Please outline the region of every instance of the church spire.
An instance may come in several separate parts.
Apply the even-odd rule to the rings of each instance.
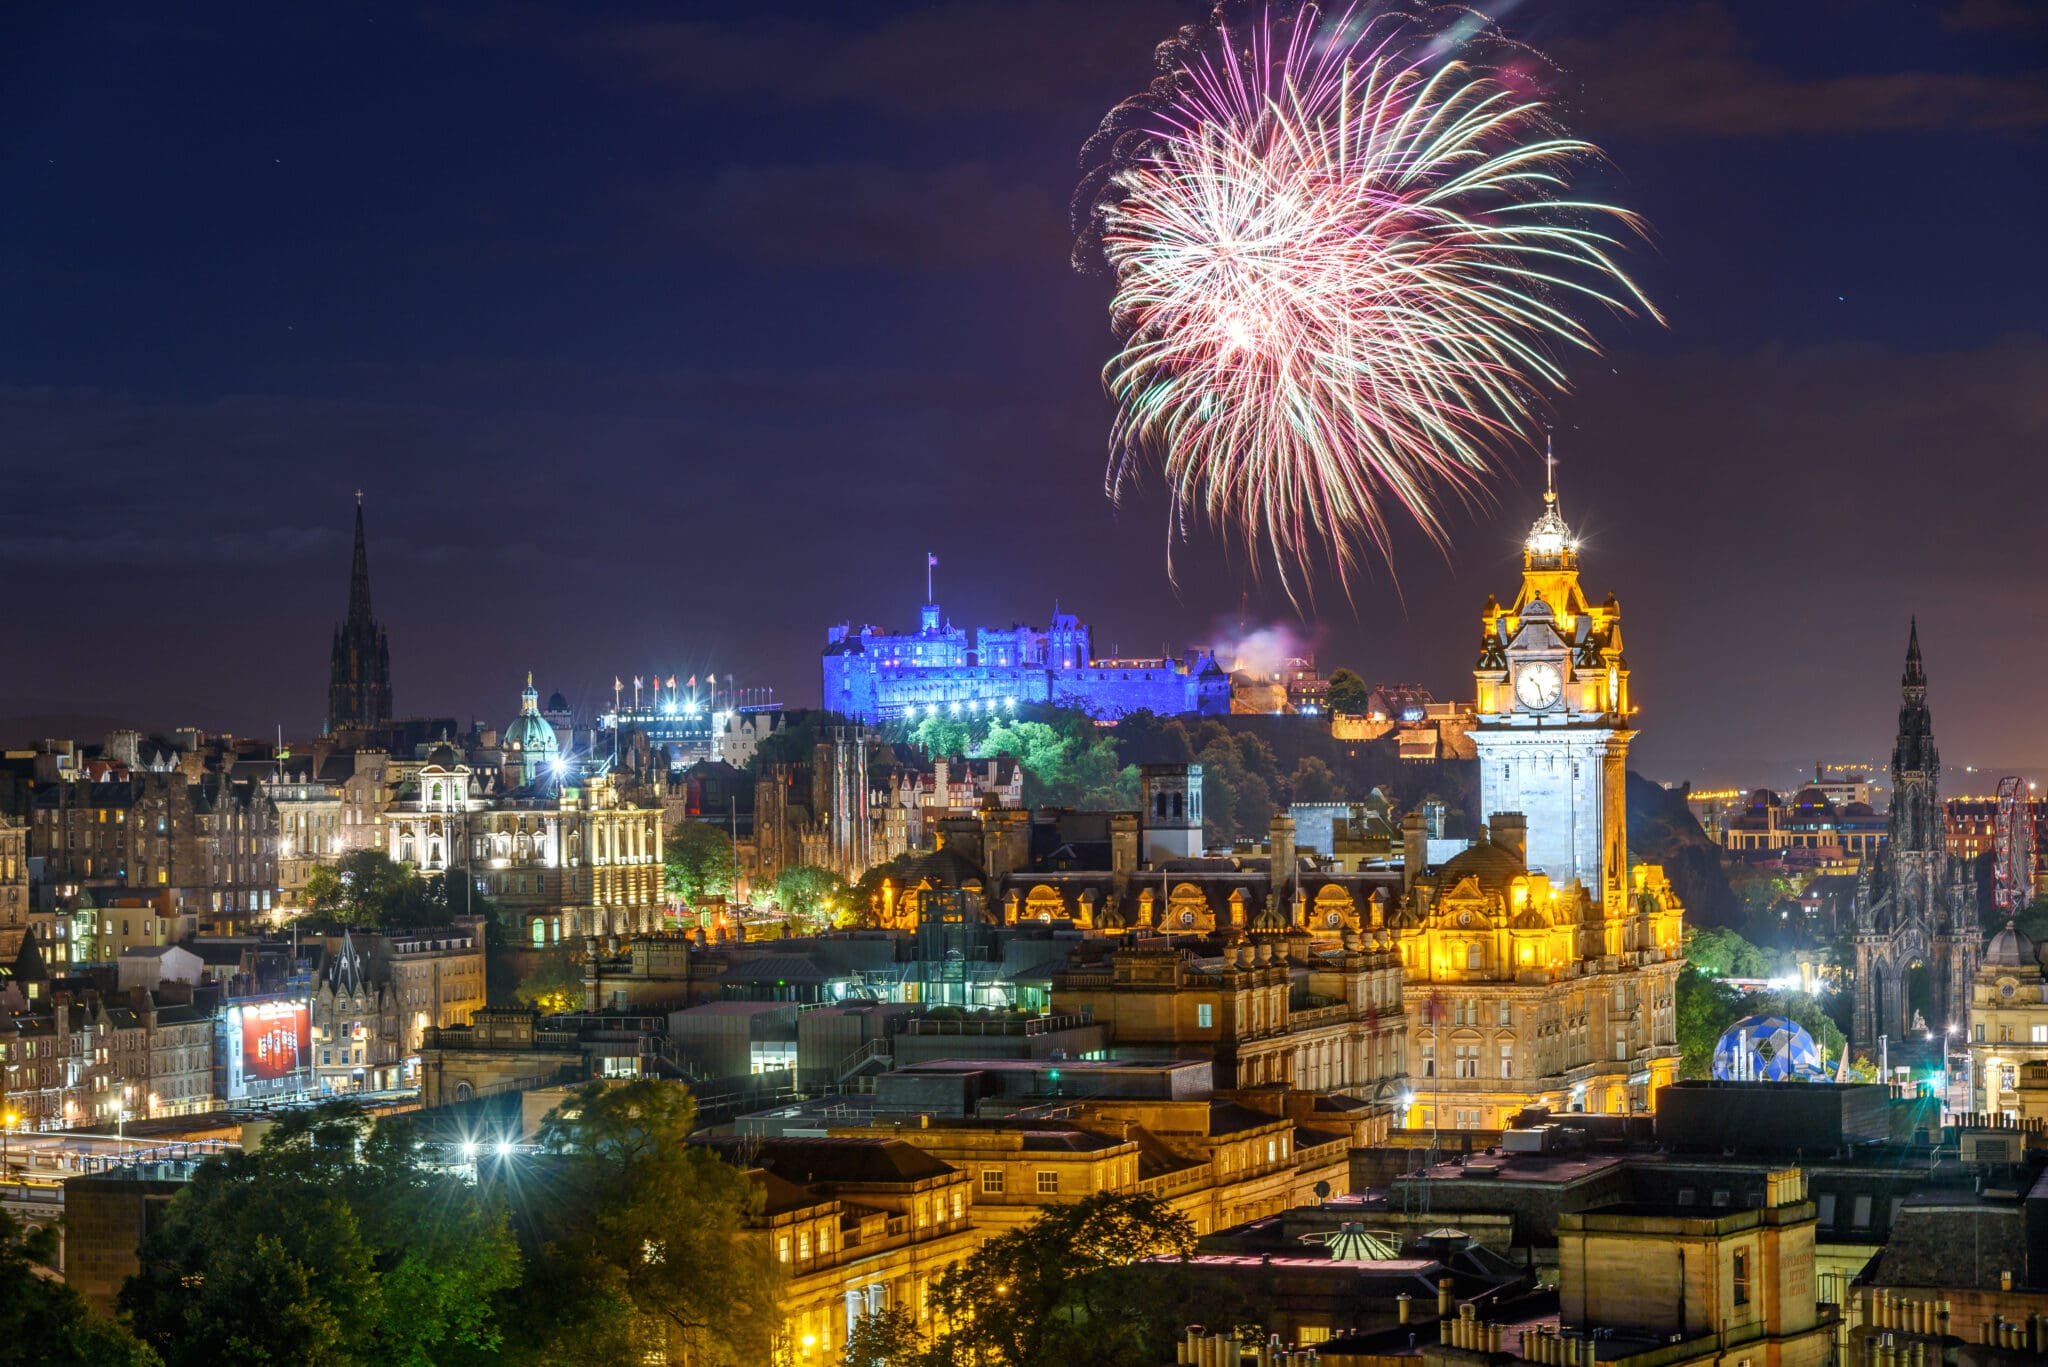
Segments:
[[[1904,671],[1901,677],[1902,700],[1890,771],[1892,786],[1888,839],[1893,851],[1926,851],[1940,848],[1945,833],[1939,817],[1939,757],[1932,730],[1931,714],[1926,702],[1927,686],[1915,621],[1911,624]]]
[[[371,601],[367,563],[366,542],[363,507],[363,491],[357,490],[356,497],[352,570],[347,621],[352,626],[358,622],[366,622],[372,619]]]
[[[388,643],[384,631],[374,617],[369,583],[362,490],[356,492],[351,576],[347,612],[333,634],[327,725],[327,733],[374,728],[390,722],[391,714]]]

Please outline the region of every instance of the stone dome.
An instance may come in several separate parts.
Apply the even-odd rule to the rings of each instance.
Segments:
[[[526,689],[522,692],[522,712],[506,729],[503,744],[508,756],[516,756],[524,781],[530,783],[542,776],[546,768],[558,755],[559,743],[553,726],[538,711],[538,696],[529,673]]]
[[[2016,929],[2014,922],[2009,919],[2004,928],[1991,937],[1984,948],[1983,963],[1989,966],[2016,967],[2037,965],[2036,948],[2034,942]]]

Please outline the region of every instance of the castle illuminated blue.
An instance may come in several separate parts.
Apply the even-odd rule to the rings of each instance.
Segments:
[[[1184,658],[1098,659],[1093,656],[1090,629],[1072,614],[1055,610],[1047,629],[1018,624],[1007,629],[977,628],[972,635],[944,620],[938,603],[925,603],[916,633],[900,633],[846,623],[830,628],[822,659],[823,707],[866,722],[1007,712],[1022,704],[1047,703],[1079,709],[1097,717],[1113,718],[1142,709],[1165,715],[1229,713],[1231,681],[1207,650],[1190,651]]]

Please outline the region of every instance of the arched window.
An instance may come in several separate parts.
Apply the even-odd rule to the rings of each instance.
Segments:
[[[1176,792],[1171,798],[1172,817],[1177,820],[1184,818],[1183,796]]]
[[[1481,971],[1484,966],[1484,956],[1483,947],[1477,942],[1467,945],[1467,969],[1474,972]]]

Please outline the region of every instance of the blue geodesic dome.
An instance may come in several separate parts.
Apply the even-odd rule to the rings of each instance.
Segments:
[[[1818,1045],[1806,1029],[1787,1017],[1777,1015],[1753,1015],[1738,1021],[1720,1037],[1713,1056],[1712,1069],[1716,1079],[1772,1081],[1825,1081],[1828,1075]]]

